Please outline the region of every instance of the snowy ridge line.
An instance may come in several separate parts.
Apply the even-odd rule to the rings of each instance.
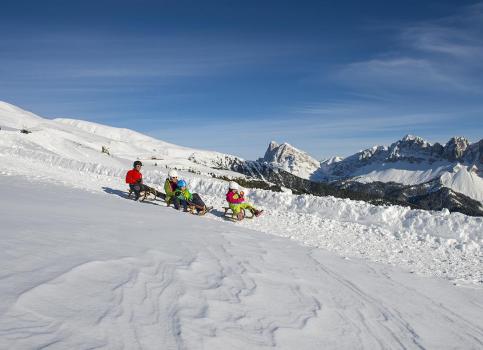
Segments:
[[[82,120],[63,118],[54,118],[53,122],[79,129],[89,134],[98,136],[119,142],[124,142],[125,139],[134,140],[140,142],[147,142],[150,144],[160,144],[167,148],[174,148],[186,151],[192,150],[192,148],[175,145],[135,131],[127,128],[119,128]]]
[[[105,166],[99,163],[88,163],[63,157],[55,154],[56,153],[48,154],[44,152],[26,150],[19,148],[13,148],[10,153],[21,157],[29,161],[48,164],[51,166],[56,166],[71,170],[75,170],[94,174],[112,176],[116,177],[125,175],[125,170],[118,169]]]

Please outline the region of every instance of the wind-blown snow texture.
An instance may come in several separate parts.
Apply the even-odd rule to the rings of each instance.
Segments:
[[[219,210],[225,203],[226,182],[181,171],[191,187],[217,209],[201,218],[166,208],[163,202],[139,203],[125,200],[124,174],[138,156],[149,158],[143,170],[146,183],[161,187],[167,173],[166,164],[205,173],[214,170],[198,164],[219,161],[228,155],[189,149],[165,143],[133,132],[80,121],[46,120],[5,104],[0,104],[0,210],[2,214],[0,249],[0,348],[11,349],[161,349],[259,349],[274,346],[281,349],[362,348],[372,349],[407,348],[481,348],[483,344],[483,308],[481,247],[483,243],[483,219],[455,213],[421,211],[400,207],[377,207],[361,202],[324,197],[302,196],[250,189],[248,199],[266,211],[262,217],[238,223],[226,223]],[[193,153],[203,156],[202,162],[193,162]],[[108,146],[111,156],[101,153],[101,146]],[[20,134],[18,128],[29,128],[32,134]]]
[[[46,182],[30,182],[3,176],[0,180],[3,195],[0,204],[3,213],[0,267],[0,349],[263,349],[269,347],[281,349],[363,348],[367,349],[476,348],[483,346],[483,295],[480,288],[459,288],[442,280],[423,278],[387,266],[340,257],[320,250],[307,248],[285,239],[248,230],[242,226],[184,214],[167,207],[128,201],[116,195],[93,194]]]

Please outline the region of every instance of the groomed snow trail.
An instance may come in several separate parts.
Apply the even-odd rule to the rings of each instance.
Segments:
[[[357,259],[345,259],[322,250],[301,246],[290,240],[249,230],[241,226],[178,212],[171,208],[126,200],[114,195],[107,196],[21,177],[0,176],[2,222],[0,248],[0,344],[1,349],[262,349],[273,347],[279,349],[446,349],[455,348],[478,349],[483,347],[483,292],[478,286],[457,287],[447,281],[422,277],[394,268]]]

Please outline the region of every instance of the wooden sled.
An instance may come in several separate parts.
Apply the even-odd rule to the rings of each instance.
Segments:
[[[250,219],[254,218],[255,215],[250,211],[248,212],[252,215],[247,216],[246,209],[241,209],[241,212],[243,212],[243,219],[240,220],[235,214],[231,208],[229,207],[223,207],[224,211],[224,216],[229,219],[235,221],[240,221],[244,219]]]
[[[187,208],[190,213],[194,215],[202,216],[213,209],[213,207],[210,207],[206,206],[203,208],[201,208],[201,207],[191,203],[189,203]],[[200,209],[200,212],[197,211],[197,209]]]
[[[140,192],[140,195],[139,200],[142,201],[149,200],[153,200],[153,201],[157,198],[156,193],[157,195],[157,191],[153,188],[149,187],[148,189]],[[128,191],[128,198],[131,198],[131,195],[135,196],[134,195],[134,191],[129,188]]]

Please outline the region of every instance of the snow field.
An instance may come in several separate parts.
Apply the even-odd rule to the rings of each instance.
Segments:
[[[483,296],[480,288],[457,288],[443,280],[423,278],[385,265],[369,263],[358,259],[345,259],[322,250],[305,247],[286,239],[260,233],[232,223],[217,222],[207,217],[196,217],[161,206],[135,202],[43,181],[0,176],[1,197],[0,204],[3,214],[0,265],[0,349],[149,349],[313,349],[462,348],[475,349],[483,346]]]

